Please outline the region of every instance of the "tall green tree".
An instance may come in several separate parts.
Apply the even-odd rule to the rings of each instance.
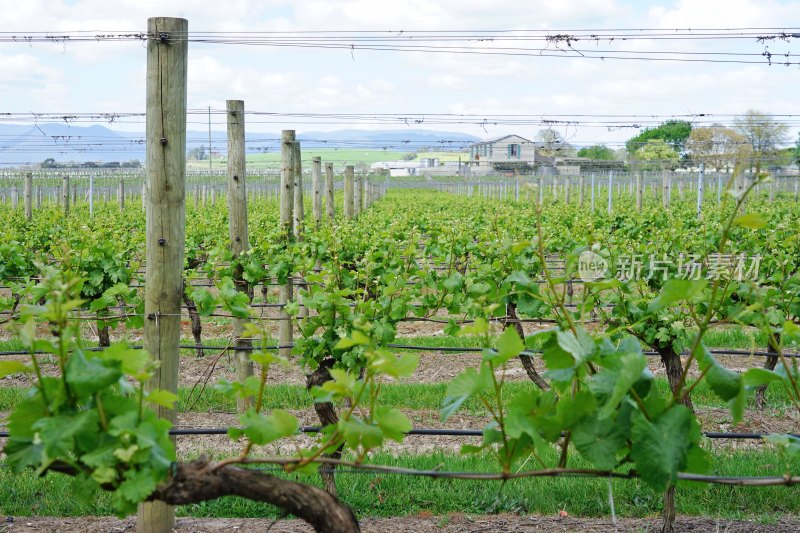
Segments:
[[[633,155],[638,150],[646,145],[649,140],[661,140],[673,148],[679,156],[684,155],[686,142],[690,135],[692,130],[692,126],[688,121],[674,120],[669,120],[654,128],[648,128],[626,142],[626,146],[628,153]]]
[[[750,109],[742,115],[735,117],[733,125],[735,130],[746,138],[752,149],[752,165],[757,173],[761,171],[762,166],[769,165],[770,161],[775,157],[780,146],[786,143],[789,129],[787,125],[777,121],[772,115]]]
[[[634,157],[640,161],[640,168],[643,170],[673,170],[679,165],[680,159],[678,152],[663,139],[650,139],[634,153]]]
[[[800,166],[800,131],[798,134],[798,138],[796,142],[793,157],[793,161],[796,165]]]
[[[600,144],[582,148],[577,153],[577,157],[584,157],[596,160],[612,160],[616,159],[616,154],[614,150],[604,145]]]

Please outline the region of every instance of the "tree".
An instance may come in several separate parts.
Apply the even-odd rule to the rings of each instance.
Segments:
[[[538,131],[535,137],[535,144],[538,152],[548,157],[563,156],[568,156],[572,147],[566,143],[562,134],[552,128],[546,128]]]
[[[636,158],[644,162],[640,167],[644,170],[660,170],[667,169],[672,170],[678,166],[680,158],[677,151],[665,141],[661,139],[650,139],[640,148],[634,154]]]
[[[794,164],[800,166],[800,133],[798,133],[798,138],[795,145],[793,156],[793,160]]]
[[[676,151],[679,155],[683,155],[685,151],[685,144],[691,133],[693,127],[688,121],[670,120],[654,128],[648,128],[626,142],[626,147],[629,154],[634,154],[650,140],[662,140]]]
[[[206,158],[206,149],[204,145],[201,145],[197,147],[188,151],[187,154],[187,159],[203,160],[207,159]]]
[[[584,157],[596,160],[612,160],[616,159],[616,154],[614,150],[604,145],[600,144],[582,148],[577,153],[577,157]]]
[[[41,163],[41,167],[44,168],[53,168],[58,167],[58,165],[55,160],[54,158],[47,158]]]
[[[745,137],[752,150],[751,168],[754,164],[756,173],[760,172],[763,163],[769,164],[770,160],[774,157],[779,146],[787,141],[788,125],[779,122],[771,115],[755,110],[749,110],[742,115],[735,117],[734,122],[734,129]]]
[[[732,129],[719,124],[715,124],[710,127],[704,127],[693,129],[686,144],[687,152],[695,163],[704,163],[718,171],[724,168],[731,168],[737,159],[748,155],[750,149],[746,138]]]

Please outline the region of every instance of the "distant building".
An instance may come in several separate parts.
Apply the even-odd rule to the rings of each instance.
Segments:
[[[535,143],[517,135],[507,135],[497,138],[478,142],[470,145],[470,164],[473,168],[473,172],[481,167],[491,168],[498,171],[520,170],[525,172],[535,165],[537,160]]]

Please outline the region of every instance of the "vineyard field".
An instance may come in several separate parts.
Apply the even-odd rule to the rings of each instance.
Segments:
[[[542,525],[601,527],[612,517],[652,528],[666,492],[675,490],[676,527],[712,516],[744,529],[746,521],[795,527],[799,505],[792,496],[800,471],[800,397],[797,359],[800,348],[800,206],[789,193],[707,198],[699,217],[694,199],[677,199],[665,210],[658,195],[646,195],[641,211],[622,195],[611,212],[576,201],[523,191],[519,201],[422,189],[389,189],[350,219],[342,215],[345,199],[337,192],[334,218],[315,221],[308,197],[300,237],[287,237],[278,200],[256,196],[247,203],[248,249],[241,255],[231,254],[227,198],[187,205],[177,393],[143,388],[154,370],[141,348],[148,315],[144,308],[146,223],[141,205],[98,202],[91,211],[79,201],[65,217],[60,206],[46,203],[27,221],[22,210],[0,204],[0,409],[7,467],[0,476],[8,490],[0,504],[4,515],[103,516],[135,509],[135,490],[148,494],[169,475],[169,464],[197,459],[252,468],[259,474],[328,487],[316,471],[320,464],[334,466],[338,499],[352,507],[368,531],[371,519],[434,520],[439,528],[512,512],[511,522],[562,513],[562,520]],[[262,503],[230,497],[180,506],[179,516],[221,518],[274,518],[282,513]],[[177,411],[172,426],[144,414],[159,406]],[[75,431],[57,436],[47,421],[72,421]],[[31,468],[79,471],[74,480],[54,472],[39,478]],[[244,379],[236,362],[243,357],[253,362],[254,372]],[[63,498],[74,482],[88,498]],[[174,449],[167,434],[178,432]]]

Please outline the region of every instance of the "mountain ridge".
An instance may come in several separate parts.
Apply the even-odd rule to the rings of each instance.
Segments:
[[[86,126],[55,122],[30,124],[0,124],[0,166],[19,166],[39,164],[50,157],[61,163],[107,162],[116,161],[145,160],[144,133],[117,131],[98,124]],[[343,129],[325,132],[312,130],[297,133],[296,138],[306,148],[344,148],[387,149],[395,151],[412,151],[427,150],[456,151],[481,138],[469,134],[436,130],[414,129],[365,130],[355,129]],[[280,150],[280,133],[254,132],[248,134],[248,153]],[[187,130],[187,151],[209,145],[209,131]],[[224,154],[227,148],[226,132],[211,131],[211,146],[214,151]]]

